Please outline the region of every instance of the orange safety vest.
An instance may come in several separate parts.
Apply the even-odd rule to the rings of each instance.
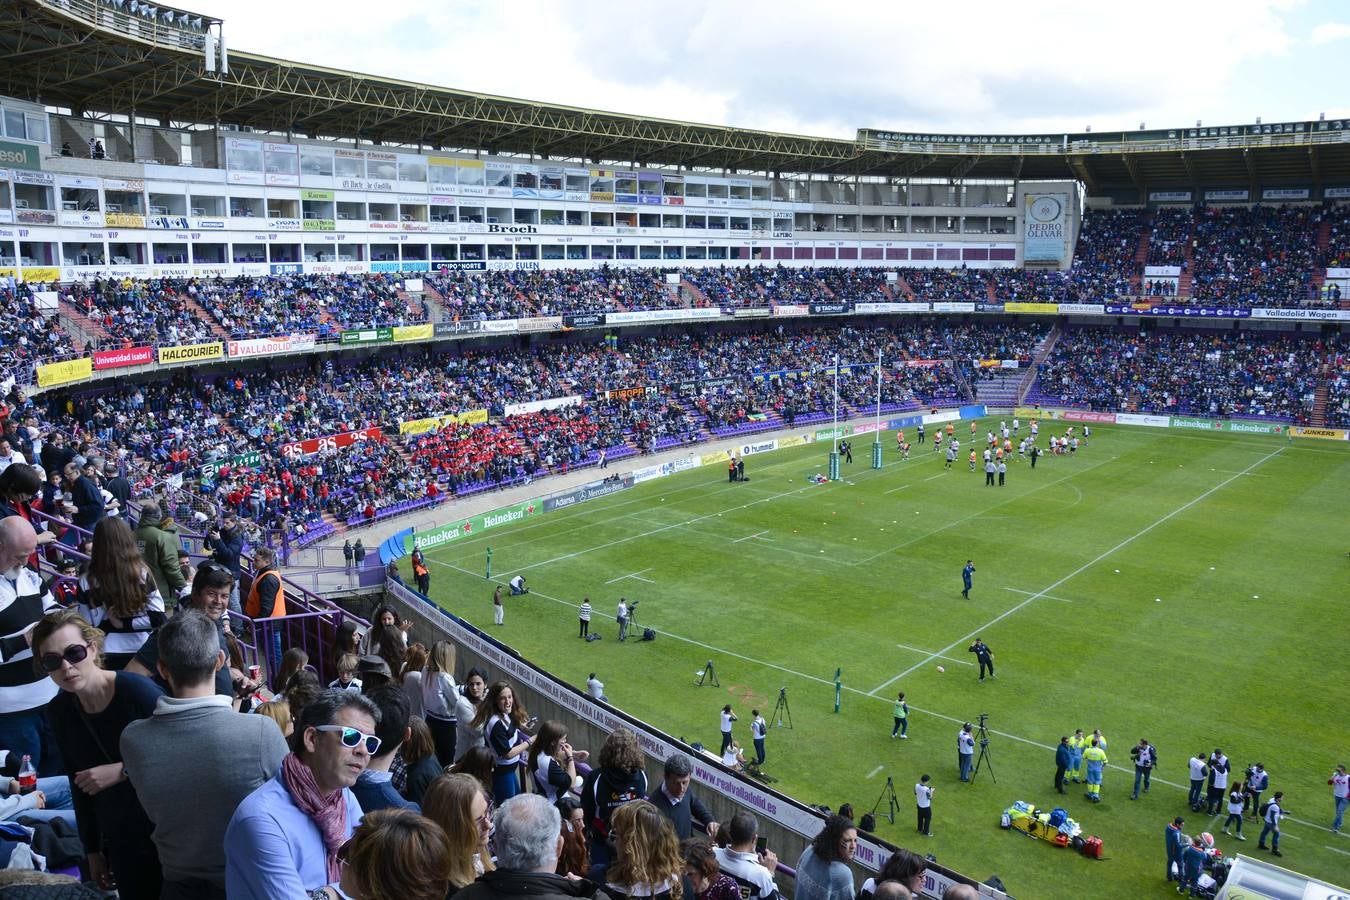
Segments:
[[[264,618],[281,617],[286,615],[286,608],[284,590],[284,584],[281,580],[279,570],[273,568],[263,570],[255,574],[246,601],[244,612],[250,618]],[[259,587],[262,580],[269,575],[275,575],[278,581],[278,588],[272,608],[266,612],[261,611],[261,599],[259,595]]]
[[[429,571],[422,561],[421,557],[413,560],[413,569],[415,576],[425,576]]]

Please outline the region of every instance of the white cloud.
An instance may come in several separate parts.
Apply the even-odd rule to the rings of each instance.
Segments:
[[[1334,22],[1318,24],[1313,30],[1309,41],[1315,45],[1321,45],[1350,38],[1350,23]]]
[[[646,2],[529,0],[500,5],[474,0],[450,4],[389,0],[371,4],[345,0],[235,0],[221,10],[231,47],[334,67],[488,93],[655,117],[844,137],[863,127],[965,132],[1015,132],[1129,129],[1146,120],[1151,127],[1247,120],[1230,88],[1235,74],[1281,58],[1293,45],[1285,19],[1292,0],[1237,0],[1219,3],[1136,0],[1125,15],[1119,6],[1054,0],[1026,0],[1017,4],[978,0],[960,6],[887,2],[820,3],[809,0],[754,0],[717,4],[707,0],[650,0]]]

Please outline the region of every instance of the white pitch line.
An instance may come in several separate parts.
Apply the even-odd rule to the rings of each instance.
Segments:
[[[761,536],[767,533],[767,531],[760,531],[760,532],[732,540],[732,543],[738,543],[750,540]]]
[[[871,771],[867,776],[868,780],[874,777],[884,769],[884,765],[879,765]]]
[[[901,491],[913,486],[910,482],[909,484],[905,484],[893,489],[888,490],[883,492],[883,495],[888,495],[896,492]]]
[[[654,583],[647,579],[640,578],[639,576],[646,571],[650,571],[652,566],[636,572],[623,575],[605,582],[606,586],[625,579],[632,578],[650,583]]]
[[[991,621],[962,637],[869,692],[872,695],[945,654],[1037,600],[1126,546],[1205,499],[1243,475],[1282,452],[1285,448],[1281,447],[1254,463],[1242,472],[1233,475],[1137,532],[1037,593],[1028,597],[1020,603],[996,617]]]
[[[1075,602],[1069,599],[1053,596],[1046,594],[1038,594],[1029,591],[1005,587],[1004,590],[1026,596],[1038,596],[1044,599],[1048,599],[1071,604]]]
[[[1340,848],[1333,847],[1328,845],[1323,845],[1324,849],[1330,850],[1334,852],[1343,854],[1350,855],[1350,851],[1345,850]]]
[[[926,654],[931,652],[922,648],[913,647],[908,645],[897,643],[896,647]],[[949,657],[942,657],[947,660],[954,663],[973,666],[976,664],[966,660]]]
[[[652,628],[657,634],[752,664],[768,668],[806,680],[833,687],[834,680],[809,674],[775,663],[760,659],[658,628]],[[1053,751],[1055,746],[1007,732],[990,729],[991,734],[1044,750]],[[964,724],[967,720],[911,704],[909,709],[950,723]],[[580,605],[532,589],[529,595],[549,600],[574,610]],[[861,697],[889,704],[893,701],[889,698],[877,697],[858,688],[844,685],[843,690]],[[433,563],[478,579],[478,573],[437,559],[431,559]],[[1328,827],[1287,815],[1283,819],[1329,833]],[[1182,791],[1189,791],[1189,787],[1154,775],[1151,781]],[[1132,776],[1133,768],[1107,762],[1106,767]],[[490,583],[505,586],[505,582],[491,578]],[[1282,840],[1296,836],[1282,832]]]

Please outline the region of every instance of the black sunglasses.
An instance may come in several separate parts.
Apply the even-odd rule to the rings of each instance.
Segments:
[[[59,670],[64,662],[76,665],[84,661],[89,656],[89,644],[74,644],[69,646],[61,653],[46,653],[41,655],[40,662],[43,670],[50,673]]]

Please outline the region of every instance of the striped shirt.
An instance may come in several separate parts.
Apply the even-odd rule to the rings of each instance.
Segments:
[[[44,705],[56,695],[58,688],[51,679],[36,672],[32,662],[33,653],[23,635],[48,612],[59,608],[49,590],[45,589],[38,574],[26,566],[19,569],[16,580],[10,580],[8,572],[0,576],[0,714],[31,710]]]
[[[112,670],[122,670],[146,642],[151,634],[167,621],[164,601],[148,572],[143,573],[147,580],[148,592],[146,605],[132,617],[125,619],[111,615],[103,604],[97,584],[90,582],[88,574],[80,578],[76,604],[81,615],[105,634],[104,649],[105,667]]]

